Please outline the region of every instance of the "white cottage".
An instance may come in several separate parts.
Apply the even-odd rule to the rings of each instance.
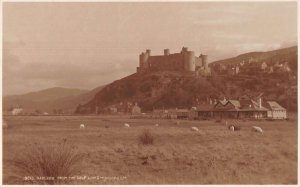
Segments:
[[[20,115],[23,111],[23,109],[21,108],[14,108],[12,111],[12,115]]]
[[[267,113],[268,118],[277,119],[286,119],[287,117],[287,113],[286,109],[281,106],[275,101],[267,101],[266,104],[268,106],[265,106],[269,109]]]

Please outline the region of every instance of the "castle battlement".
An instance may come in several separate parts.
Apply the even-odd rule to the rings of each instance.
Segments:
[[[207,55],[200,54],[197,58],[194,51],[189,51],[187,47],[183,47],[180,53],[175,53],[171,54],[169,49],[164,49],[164,54],[162,55],[155,56],[151,56],[151,50],[147,48],[146,52],[142,52],[139,56],[139,67],[137,67],[137,72],[143,72],[147,70],[149,71],[170,70],[174,71],[195,72],[202,75],[210,75],[210,67],[209,69],[208,64],[207,59],[208,61]]]

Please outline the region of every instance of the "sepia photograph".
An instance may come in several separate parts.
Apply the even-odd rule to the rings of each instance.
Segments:
[[[138,1],[119,2],[115,1],[75,2],[40,1],[32,2],[1,2],[2,8],[2,162],[1,174],[3,185],[298,185],[298,179],[298,46],[298,1],[289,1],[151,1]]]

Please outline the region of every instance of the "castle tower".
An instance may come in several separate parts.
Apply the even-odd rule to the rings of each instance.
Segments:
[[[184,70],[189,71],[195,71],[195,58],[194,51],[188,51],[184,53]]]
[[[201,54],[200,56],[202,63],[203,67],[206,69],[208,69],[208,60],[207,62],[208,58],[208,55],[205,55]]]
[[[147,58],[145,57],[147,57],[145,53],[144,52],[140,54],[139,59],[139,64],[140,70],[144,69],[146,64]]]
[[[168,56],[170,54],[170,50],[168,49],[164,49],[164,56]]]
[[[184,53],[188,52],[188,48],[186,47],[182,47],[182,51],[180,52]]]
[[[151,50],[150,49],[146,49],[146,53],[148,54],[148,57],[151,56]]]

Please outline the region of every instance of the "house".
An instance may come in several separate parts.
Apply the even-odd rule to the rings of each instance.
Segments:
[[[267,63],[265,62],[264,61],[261,65],[261,69],[265,72],[267,67],[268,67]]]
[[[189,117],[189,113],[191,112],[187,109],[179,109],[175,108],[177,109],[167,109],[169,110],[161,109],[157,109],[153,110],[153,117],[157,118],[161,118],[176,119],[188,119]]]
[[[167,113],[168,115],[168,111],[163,109],[154,109],[152,115],[154,118],[167,118],[168,117]]]
[[[22,114],[23,110],[22,108],[18,107],[19,108],[15,108],[11,111],[12,115],[18,115]]]
[[[276,119],[286,119],[287,117],[287,113],[286,109],[281,106],[275,101],[267,101],[266,103],[266,107],[269,109],[267,113],[267,117],[269,118]]]
[[[178,119],[188,119],[189,114],[189,110],[187,109],[176,109],[177,120]]]
[[[267,118],[267,115],[268,109],[263,106],[262,107],[261,98],[259,98],[256,100],[251,99],[247,100],[240,100],[240,106],[238,116],[238,118],[251,118],[256,119]]]
[[[218,118],[250,118],[255,119],[266,118],[267,116],[268,109],[262,106],[261,99],[262,98],[258,98],[258,100],[249,99],[233,100],[219,100],[217,103],[214,107],[213,112],[213,117]]]
[[[227,100],[224,98],[223,100],[219,100],[215,106],[214,105],[213,112],[213,117],[218,118],[238,118],[238,114],[239,102],[236,100]]]
[[[131,113],[134,114],[141,114],[141,109],[137,104],[136,102],[135,104],[132,108]]]
[[[201,119],[207,119],[213,117],[213,113],[214,103],[213,105],[211,101],[211,104],[202,104],[192,108],[189,113],[189,119],[194,119],[192,120]]]

